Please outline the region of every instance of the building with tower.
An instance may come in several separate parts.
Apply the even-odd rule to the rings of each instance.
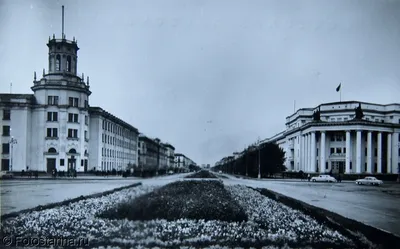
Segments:
[[[79,49],[76,39],[68,40],[62,31],[61,39],[57,39],[54,34],[48,41],[48,70],[43,72],[39,79],[35,71],[32,88],[33,94],[0,94],[0,115],[2,133],[0,138],[1,152],[1,170],[12,171],[30,170],[51,172],[55,169],[59,171],[67,171],[73,169],[79,172],[83,172],[94,169],[101,170],[124,170],[130,165],[137,165],[137,159],[138,129],[98,107],[89,107],[89,100],[90,92],[89,77],[84,78],[84,74],[78,75],[77,71],[78,59],[77,53]]]

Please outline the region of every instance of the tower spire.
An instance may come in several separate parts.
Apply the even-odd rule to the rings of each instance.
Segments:
[[[62,7],[62,37],[60,38],[64,39],[64,4]]]

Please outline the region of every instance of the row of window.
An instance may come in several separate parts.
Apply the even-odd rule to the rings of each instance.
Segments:
[[[134,139],[135,135],[135,133],[130,131],[127,129],[123,128],[123,127],[110,122],[105,120],[103,120],[102,124],[102,128],[103,130],[111,132],[117,135],[119,135],[130,139]]]
[[[115,137],[111,137],[111,136],[106,134],[102,134],[102,142],[105,143],[112,145],[115,145],[124,148],[130,149],[134,149],[135,148],[135,144],[131,141],[125,141],[122,139],[117,138]]]
[[[68,105],[71,107],[80,107],[79,102],[80,98],[70,97],[68,99]],[[59,96],[48,96],[47,103],[49,105],[59,105]],[[88,108],[88,102],[86,99],[84,102],[84,107],[87,108]]]
[[[47,121],[52,122],[57,122],[58,120],[58,112],[47,112]],[[68,113],[68,122],[77,123],[79,123],[79,114],[72,113]],[[85,116],[85,125],[88,125],[89,121],[89,118],[86,114]]]
[[[47,128],[47,133],[46,137],[49,138],[58,138],[58,128]],[[69,138],[78,138],[78,129],[68,129],[67,136]],[[84,131],[84,137],[87,141],[88,139],[88,131]]]
[[[102,148],[102,156],[107,157],[117,158],[126,159],[130,159],[134,158],[134,154],[133,156],[132,153],[128,153],[114,150],[105,148]]]

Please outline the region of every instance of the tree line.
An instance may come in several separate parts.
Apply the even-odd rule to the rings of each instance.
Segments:
[[[258,177],[259,171],[259,164],[260,168],[261,177],[268,177],[286,170],[286,167],[284,166],[285,156],[285,152],[277,144],[273,143],[264,143],[257,147],[255,146],[250,146],[242,152],[239,157],[235,159],[234,156],[227,157],[222,160],[221,164],[214,166],[212,170],[217,172],[222,170],[223,173],[234,174],[252,177]]]

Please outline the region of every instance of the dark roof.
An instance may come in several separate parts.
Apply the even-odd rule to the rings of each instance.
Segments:
[[[89,114],[92,115],[99,115],[109,119],[118,124],[124,127],[134,131],[137,133],[139,133],[138,129],[122,120],[108,112],[103,109],[99,107],[89,107]]]
[[[37,103],[36,100],[35,96],[32,94],[0,94],[0,104],[5,105],[26,105],[26,104],[30,105],[34,105]],[[28,102],[25,103],[13,102],[12,99],[24,99]]]

